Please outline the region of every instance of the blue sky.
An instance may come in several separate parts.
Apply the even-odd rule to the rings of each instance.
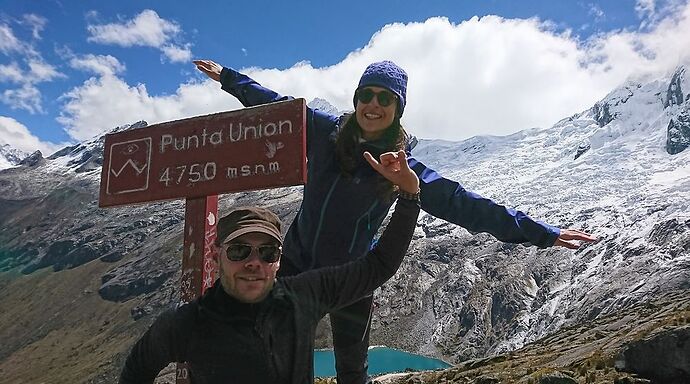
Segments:
[[[119,125],[145,119],[149,124],[242,107],[194,69],[191,59],[208,58],[244,71],[279,92],[307,98],[323,97],[341,110],[351,109],[352,92],[363,69],[372,61],[392,59],[409,72],[408,105],[402,123],[420,137],[458,140],[481,134],[505,135],[528,127],[545,126],[587,108],[626,79],[663,74],[688,61],[690,49],[690,8],[687,0],[529,1],[399,1],[208,1],[197,3],[165,1],[46,1],[0,0],[0,142],[27,151],[40,149],[46,154],[66,144],[87,139]]]

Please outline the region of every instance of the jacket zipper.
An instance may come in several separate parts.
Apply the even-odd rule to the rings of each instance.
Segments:
[[[276,362],[275,357],[273,345],[273,338],[271,332],[263,332],[266,328],[264,325],[265,316],[263,312],[257,315],[257,322],[254,329],[257,334],[262,341],[263,348],[265,353],[269,356],[268,362],[269,368],[269,374],[273,380],[278,380],[279,378],[278,366]]]
[[[319,222],[315,233],[311,251],[311,265],[309,269],[314,269],[316,262],[316,249],[318,242],[326,210],[332,194],[338,182],[341,177],[341,174],[338,174],[331,187],[324,201],[320,215]]]
[[[363,218],[367,217],[367,231],[371,231],[371,212],[378,204],[378,200],[376,200],[363,215],[358,218],[353,235],[350,247],[348,253],[352,253],[356,240],[358,236],[358,230],[360,223]],[[360,256],[362,255],[357,255]]]

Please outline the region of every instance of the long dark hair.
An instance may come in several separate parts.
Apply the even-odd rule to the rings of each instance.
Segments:
[[[364,160],[359,150],[359,144],[362,131],[354,112],[341,117],[341,126],[336,139],[336,154],[338,159],[341,172],[346,178],[351,178],[358,165]],[[391,151],[397,151],[405,149],[407,138],[405,131],[400,123],[400,118],[397,114],[390,126],[385,129],[380,139],[376,140],[376,146],[380,154]],[[391,200],[397,187],[381,176],[380,181],[377,185],[377,195],[381,198]],[[371,153],[376,158],[379,154]]]

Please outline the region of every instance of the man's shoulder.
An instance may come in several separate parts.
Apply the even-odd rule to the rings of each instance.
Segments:
[[[170,306],[160,314],[159,318],[159,322],[171,323],[172,324],[177,324],[178,326],[188,324],[196,321],[199,311],[199,299],[196,299],[188,303],[178,303]]]
[[[277,301],[282,302],[288,302],[295,299],[296,296],[302,296],[307,294],[311,290],[308,288],[318,277],[318,273],[314,273],[315,271],[312,270],[303,272],[296,275],[280,277],[276,279],[276,283],[273,288],[272,293],[272,298]]]

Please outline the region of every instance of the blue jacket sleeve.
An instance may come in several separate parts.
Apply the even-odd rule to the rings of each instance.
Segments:
[[[542,222],[534,220],[524,213],[513,209],[507,208],[477,194],[466,190],[457,182],[446,179],[411,156],[408,156],[408,165],[418,176],[420,180],[421,200],[421,208],[432,215],[463,227],[472,232],[487,232],[503,242],[516,243],[530,243],[541,248],[552,246],[560,234],[560,229]]]
[[[290,100],[294,97],[288,96],[283,96],[270,89],[264,87],[248,76],[232,69],[224,67],[221,72],[220,79],[222,89],[236,97],[245,107],[255,106],[280,101]],[[337,117],[318,110],[313,110],[307,106],[307,136],[308,154],[312,146],[327,142],[332,132],[336,129]]]

